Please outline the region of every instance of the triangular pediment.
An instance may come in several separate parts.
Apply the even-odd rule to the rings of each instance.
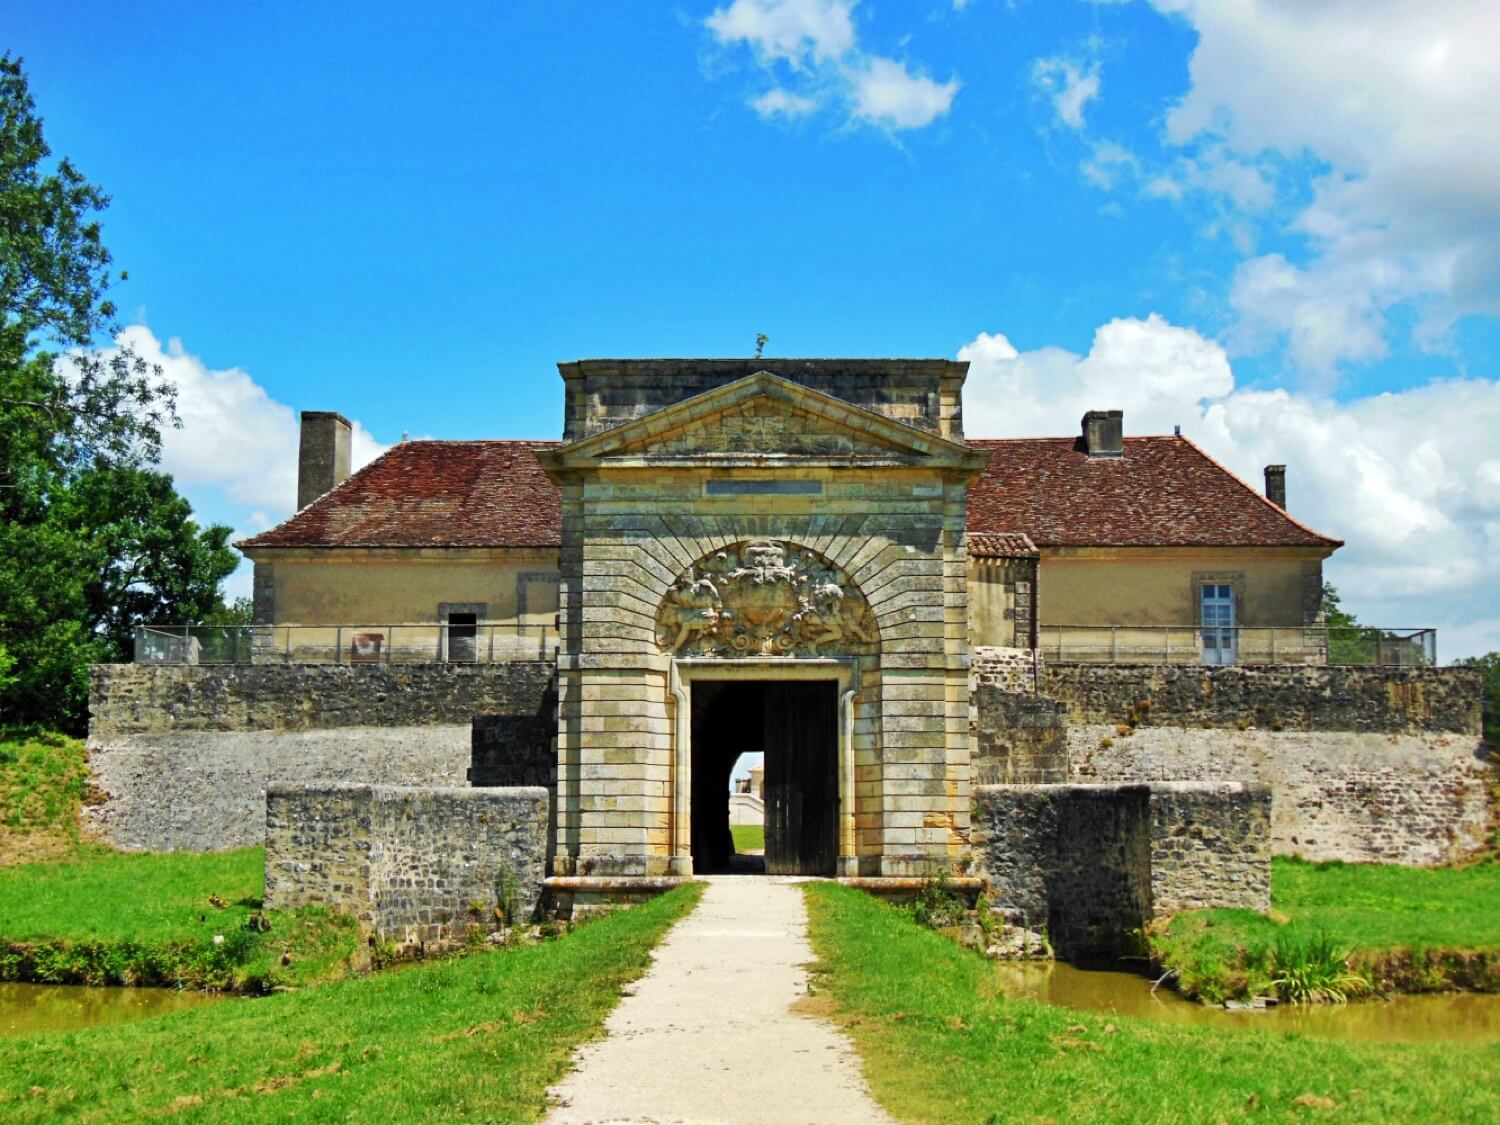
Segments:
[[[762,371],[555,450],[543,462],[553,468],[625,461],[708,461],[743,458],[797,460],[870,461],[967,465],[974,455],[964,445],[892,420],[874,412]]]

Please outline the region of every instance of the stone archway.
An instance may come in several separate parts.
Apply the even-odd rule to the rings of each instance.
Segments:
[[[656,641],[672,661],[676,711],[673,787],[673,853],[678,870],[695,869],[706,859],[715,867],[723,857],[713,844],[727,833],[725,794],[718,793],[721,760],[736,753],[750,726],[767,760],[767,863],[782,873],[827,874],[853,871],[855,860],[854,701],[860,677],[878,667],[879,627],[868,601],[844,570],[815,550],[790,540],[742,540],[706,555],[680,575],[663,596],[656,615]],[[722,681],[739,681],[740,704],[757,711],[757,720],[733,731],[715,723],[706,709],[711,699],[723,706]],[[695,762],[715,772],[713,779],[695,778]],[[720,748],[707,740],[734,739]],[[694,698],[693,683],[699,683],[702,699]]]

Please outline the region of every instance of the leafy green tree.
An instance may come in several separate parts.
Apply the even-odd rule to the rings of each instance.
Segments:
[[[1459,665],[1479,669],[1482,677],[1484,729],[1486,739],[1495,747],[1500,748],[1500,652],[1491,652],[1483,656],[1467,658],[1458,661]]]
[[[1323,587],[1322,602],[1324,622],[1328,630],[1329,663],[1340,665],[1369,665],[1376,662],[1380,648],[1380,632],[1377,628],[1361,626],[1354,615],[1342,608],[1340,595],[1332,583],[1325,581]]]
[[[76,731],[85,721],[89,663],[128,658],[131,629],[140,622],[201,616],[220,608],[219,585],[236,564],[225,527],[199,527],[168,477],[150,467],[159,459],[162,426],[176,424],[174,390],[158,371],[123,347],[103,348],[119,328],[107,290],[116,278],[98,219],[109,199],[67,160],[52,161],[19,58],[0,54],[0,721],[42,722]]]

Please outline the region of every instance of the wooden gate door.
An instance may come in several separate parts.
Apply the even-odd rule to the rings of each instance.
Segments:
[[[765,685],[765,759],[764,792],[766,825],[765,858],[767,874],[832,876],[835,871],[837,852],[838,797],[837,760],[837,686],[831,682],[792,682],[770,682]]]

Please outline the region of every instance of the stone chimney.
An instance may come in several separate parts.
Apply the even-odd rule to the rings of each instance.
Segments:
[[[1090,410],[1083,416],[1082,427],[1084,445],[1089,457],[1116,458],[1123,456],[1123,412],[1119,410]]]
[[[1265,495],[1271,502],[1284,510],[1286,509],[1286,489],[1285,482],[1286,466],[1281,464],[1264,466]]]
[[[301,417],[297,505],[300,510],[347,478],[351,467],[351,426],[347,419],[335,412],[303,411]]]

